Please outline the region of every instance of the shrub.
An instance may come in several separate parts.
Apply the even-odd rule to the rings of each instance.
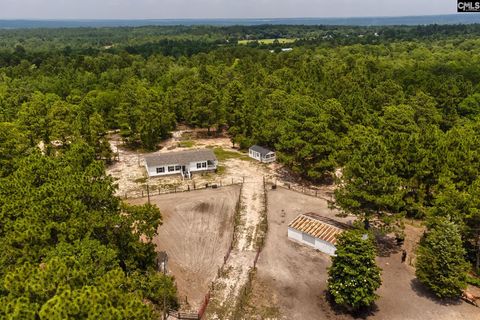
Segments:
[[[373,241],[373,235],[364,230],[351,230],[341,234],[337,242],[336,256],[332,257],[332,265],[329,269],[328,290],[332,296],[336,304],[355,310],[370,306],[379,296],[374,292],[381,286],[381,270],[375,263],[376,251]]]

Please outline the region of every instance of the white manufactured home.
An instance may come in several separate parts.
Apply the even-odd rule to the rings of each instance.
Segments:
[[[249,148],[249,156],[252,158],[264,163],[270,163],[276,161],[276,153],[273,151],[263,147],[256,145],[254,145]]]
[[[333,256],[335,255],[336,247],[336,242],[337,236],[347,229],[351,228],[350,226],[339,222],[332,219],[320,216],[313,213],[306,213],[298,216],[292,221],[288,227],[288,238],[317,249],[326,254]]]
[[[197,172],[213,171],[217,169],[218,160],[212,150],[208,149],[199,149],[197,150],[191,150],[175,152],[162,153],[145,157],[145,165],[149,177],[153,177],[177,174],[181,174],[183,178],[191,178],[192,173]]]

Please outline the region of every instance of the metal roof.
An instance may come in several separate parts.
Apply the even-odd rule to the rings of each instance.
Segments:
[[[351,228],[351,226],[326,217],[320,216],[313,213],[307,213],[297,216],[289,225],[289,227],[319,239],[330,243],[335,245],[337,236],[345,230]]]
[[[211,149],[199,149],[195,150],[190,150],[175,152],[161,153],[144,157],[147,167],[155,167],[169,165],[187,165],[192,162],[211,161],[215,161],[217,160],[215,155]]]
[[[262,156],[272,152],[275,152],[273,151],[268,149],[257,145],[254,145],[249,148],[254,151],[259,152]]]

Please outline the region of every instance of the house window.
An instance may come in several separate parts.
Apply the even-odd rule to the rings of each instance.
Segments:
[[[176,165],[178,166],[175,166],[175,171],[180,171],[181,170],[181,166],[180,165]]]
[[[157,175],[159,173],[164,173],[165,172],[165,168],[163,167],[158,167],[157,169],[156,167],[156,171]]]
[[[202,163],[202,168],[206,168],[207,167],[207,163],[205,162]]]
[[[175,166],[168,166],[168,172],[172,172],[175,171]]]
[[[196,165],[197,169],[200,169],[201,167],[201,163],[197,163]]]

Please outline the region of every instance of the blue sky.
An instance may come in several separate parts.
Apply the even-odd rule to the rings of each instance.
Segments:
[[[385,16],[452,14],[456,12],[456,0],[293,0],[0,0],[0,19],[148,19],[181,18],[276,18],[299,17],[340,17]]]

